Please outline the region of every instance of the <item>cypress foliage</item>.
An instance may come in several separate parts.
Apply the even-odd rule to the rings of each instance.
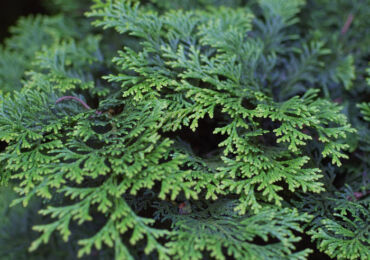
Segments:
[[[94,0],[89,6],[89,1],[53,1],[48,3],[49,8],[60,11],[57,15],[22,18],[12,30],[12,35],[0,50],[0,139],[7,147],[0,152],[0,184],[15,189],[16,198],[5,188],[0,190],[5,202],[0,211],[6,221],[0,222],[0,256],[5,259],[24,258],[149,259],[304,259],[320,252],[334,259],[366,259],[370,258],[369,235],[369,196],[370,106],[369,99],[370,72],[368,68],[370,7],[368,1],[241,0],[157,1]],[[11,244],[12,231],[8,225],[30,213],[33,218],[13,229],[32,225],[37,234],[25,231],[25,241]],[[13,214],[5,210],[8,204],[27,207]],[[15,250],[17,245],[28,246],[29,252]]]

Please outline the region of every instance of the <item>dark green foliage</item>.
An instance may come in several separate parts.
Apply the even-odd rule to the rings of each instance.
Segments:
[[[262,0],[256,1],[153,1],[95,0],[90,8],[83,2],[54,0],[49,5],[69,15],[63,16],[24,18],[13,30],[13,37],[7,40],[0,54],[4,63],[0,68],[0,88],[3,94],[0,104],[0,140],[7,143],[6,149],[0,152],[0,183],[13,186],[19,197],[13,200],[12,205],[21,204],[44,217],[32,222],[39,236],[29,238],[31,257],[54,257],[42,251],[47,243],[55,247],[55,257],[77,257],[107,259],[263,259],[307,259],[314,250],[319,250],[334,258],[369,259],[369,134],[370,107],[367,99],[366,72],[369,37],[358,37],[354,32],[366,34],[368,28],[355,19],[365,20],[370,8],[364,0],[349,6],[347,1]],[[311,237],[318,247],[295,249],[304,232]],[[350,11],[356,22],[345,29],[346,13]],[[331,100],[343,96],[342,106]],[[325,16],[331,18],[321,24],[317,20]],[[84,9],[89,19],[78,16]],[[103,31],[88,25],[90,20]],[[69,249],[57,255],[65,244]]]
[[[44,46],[48,46],[54,43],[64,40],[79,37],[82,32],[70,21],[62,16],[57,16],[51,17],[38,15],[40,16],[21,18],[18,22],[18,24],[10,29],[13,36],[5,41],[5,46],[0,49],[0,82],[2,92],[6,92],[11,90],[20,89],[22,85],[21,81],[24,77],[24,72],[33,67],[32,63],[37,52],[41,51]]]

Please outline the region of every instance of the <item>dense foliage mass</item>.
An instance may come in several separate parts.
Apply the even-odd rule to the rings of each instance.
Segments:
[[[370,55],[370,5],[369,1],[325,0],[216,0],[136,1],[114,0],[72,1],[53,0],[47,5],[56,15],[24,17],[11,30],[12,35],[0,50],[0,139],[5,147],[0,153],[0,203],[0,259],[73,259],[77,256],[88,259],[305,259],[313,255],[341,259],[370,259],[369,233],[370,101],[370,71],[368,62]]]

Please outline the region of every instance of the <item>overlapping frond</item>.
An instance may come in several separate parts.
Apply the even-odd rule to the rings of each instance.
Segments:
[[[340,92],[362,90],[356,86],[357,66],[357,55],[333,47],[315,31],[303,38],[300,26],[305,0],[218,1],[202,0],[191,6],[192,1],[154,1],[94,0],[88,15],[96,26],[108,31],[100,34],[67,17],[40,17],[24,19],[13,30],[13,35],[0,51],[0,87],[2,91],[0,103],[0,141],[7,143],[5,150],[0,152],[0,184],[12,182],[19,197],[12,202],[29,206],[37,196],[42,200],[39,212],[44,218],[34,229],[40,233],[29,249],[36,252],[57,235],[65,242],[79,240],[78,257],[95,257],[98,251],[118,260],[147,258],[164,259],[228,259],[306,259],[312,250],[295,248],[305,227],[319,249],[332,257],[366,259],[368,255],[368,235],[367,162],[368,143],[357,136],[346,115],[355,105],[333,103],[328,97],[334,86],[340,86]],[[356,167],[346,166],[342,168],[354,190],[350,192],[334,185],[335,173],[346,159],[355,157],[361,161]],[[360,99],[358,107],[367,122],[370,118],[369,104]],[[354,121],[360,136],[366,136],[367,130],[359,116]],[[84,6],[67,1],[65,10],[75,14]],[[328,168],[333,175],[328,182]],[[365,177],[359,182],[360,171]],[[11,72],[3,68],[9,65]]]

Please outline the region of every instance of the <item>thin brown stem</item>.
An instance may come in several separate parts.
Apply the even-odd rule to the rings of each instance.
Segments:
[[[55,103],[57,104],[62,101],[65,100],[70,100],[70,99],[78,101],[79,103],[85,107],[85,108],[90,110],[91,108],[90,106],[85,103],[82,99],[72,96],[64,96],[62,97],[57,99]],[[100,115],[102,112],[97,110],[96,113],[96,114]]]
[[[352,13],[351,12],[348,16],[346,21],[341,30],[341,34],[344,35],[348,30],[354,18],[354,17]]]

